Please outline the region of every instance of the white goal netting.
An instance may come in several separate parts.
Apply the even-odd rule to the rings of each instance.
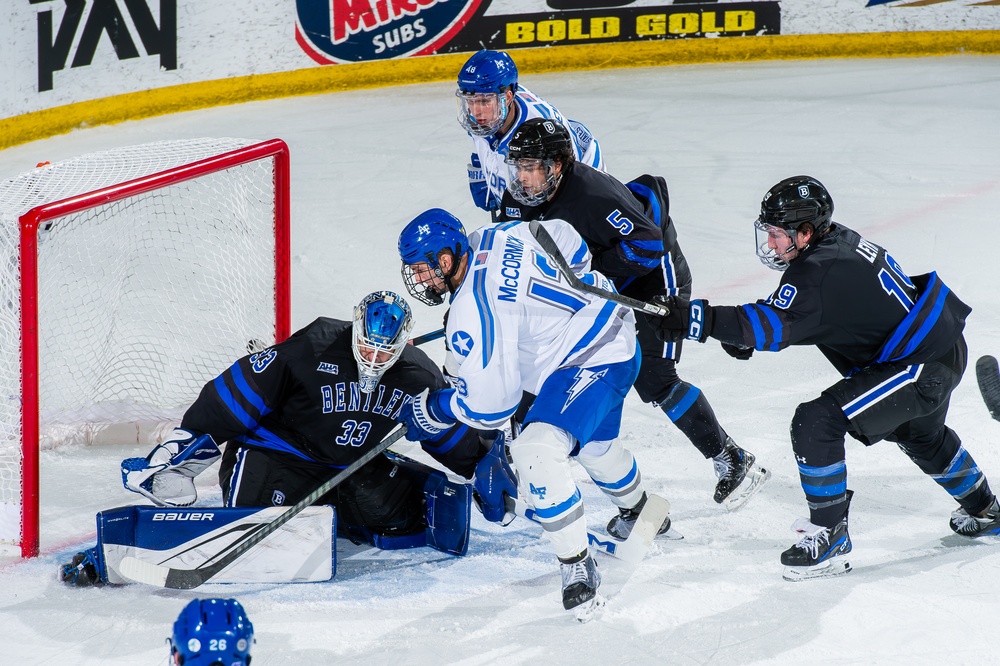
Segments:
[[[128,436],[155,438],[161,429],[175,423],[205,383],[246,352],[249,345],[274,343],[276,330],[275,163],[270,157],[218,170],[197,171],[197,177],[143,191],[142,183],[122,188],[128,195],[117,202],[98,197],[79,212],[41,221],[37,230],[37,315],[39,443],[43,447],[90,440],[109,424],[135,424],[135,428],[114,431]],[[92,154],[34,170],[0,184],[0,543],[16,541],[21,511],[23,415],[32,409],[22,389],[22,336],[22,312],[34,289],[22,284],[22,216],[38,206],[141,179],[252,145],[252,141],[237,139],[202,139],[153,143]]]

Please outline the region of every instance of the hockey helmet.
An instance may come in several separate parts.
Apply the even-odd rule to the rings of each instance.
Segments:
[[[382,376],[398,359],[406,346],[413,322],[410,308],[404,299],[390,291],[377,291],[366,296],[354,309],[352,347],[354,356],[358,366],[360,390],[365,393],[373,393]]]
[[[248,666],[251,662],[250,650],[253,643],[253,627],[240,603],[234,599],[193,599],[181,612],[173,626],[173,634],[169,640],[173,662],[178,666]]]
[[[488,136],[498,132],[508,115],[509,107],[505,92],[517,92],[518,71],[511,57],[503,51],[481,50],[469,58],[459,73],[456,95],[459,107],[458,119],[462,128],[475,136]]]
[[[438,305],[444,302],[443,294],[450,289],[449,279],[457,269],[459,260],[468,249],[468,238],[462,224],[454,215],[440,208],[432,208],[420,214],[404,227],[398,239],[398,249],[402,264],[402,277],[409,293],[420,301],[429,305]],[[423,284],[416,279],[414,264],[426,263],[432,270],[436,278],[443,282],[442,288]],[[456,260],[447,276],[442,270],[438,260],[440,253],[446,250],[450,250]]]
[[[574,147],[568,130],[556,120],[537,118],[527,121],[518,127],[508,145],[508,155],[506,159],[509,168],[508,189],[513,197],[522,204],[530,206],[539,205],[548,199],[558,186],[564,169],[575,160]],[[555,167],[557,161],[562,168],[557,176]],[[537,176],[531,175],[539,171],[543,172]]]
[[[814,237],[818,237],[830,227],[834,207],[832,199],[824,186],[813,177],[801,175],[785,179],[775,185],[765,194],[761,203],[760,214],[755,223],[757,237],[757,253],[762,262],[769,267],[779,270],[787,268],[789,260],[797,255],[795,237],[801,226],[808,223],[812,227]],[[774,243],[768,243],[768,236],[783,233],[791,241],[791,246],[784,250],[771,247]]]

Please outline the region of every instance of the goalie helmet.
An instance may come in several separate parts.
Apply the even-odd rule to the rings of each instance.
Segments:
[[[383,375],[398,359],[406,346],[413,323],[410,307],[400,296],[390,291],[379,291],[368,294],[354,309],[352,347],[358,369],[360,390],[366,394],[374,391]]]
[[[833,201],[825,187],[817,180],[809,176],[801,175],[785,179],[773,186],[763,197],[759,216],[755,222],[758,256],[765,265],[776,270],[786,270],[789,261],[801,250],[794,245],[797,234],[803,224],[811,224],[814,238],[824,233],[832,223]]]
[[[420,214],[404,227],[398,239],[398,249],[402,263],[402,277],[409,293],[415,298],[428,305],[438,305],[444,302],[443,294],[451,290],[450,280],[457,270],[462,256],[468,251],[468,239],[462,223],[453,215],[442,209],[432,208]],[[450,251],[455,260],[450,271],[446,275],[439,264],[439,255],[446,250]],[[417,279],[417,268],[418,264],[426,264],[433,277],[425,277],[423,281]]]
[[[469,58],[459,73],[456,95],[459,107],[458,119],[463,129],[476,136],[490,136],[499,130],[508,116],[509,108],[506,92],[516,92],[517,88],[518,71],[511,57],[506,53],[501,51],[481,50]]]
[[[173,626],[173,634],[169,640],[173,662],[177,666],[248,666],[251,662],[250,650],[253,643],[253,627],[240,603],[234,599],[215,599],[193,599],[181,612]]]
[[[506,161],[509,169],[508,190],[517,201],[528,206],[536,206],[547,200],[558,187],[565,169],[575,160],[573,144],[568,130],[556,120],[536,118],[527,121],[518,127],[508,145],[508,154]],[[555,163],[561,164],[560,173],[556,173]]]

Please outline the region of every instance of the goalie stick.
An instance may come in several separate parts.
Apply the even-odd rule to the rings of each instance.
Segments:
[[[586,283],[574,273],[560,251],[555,241],[538,220],[529,222],[529,230],[534,237],[556,265],[557,269],[574,289],[594,295],[648,314],[664,317],[668,315],[670,311],[665,305],[643,301],[618,294]]]
[[[167,566],[146,562],[132,556],[123,557],[119,567],[120,574],[132,580],[154,586],[176,589],[193,589],[206,582],[301,512],[387,449],[405,434],[405,427],[400,427],[357,460],[318,487],[307,496],[269,523],[263,524],[231,544],[227,551],[223,551],[214,558],[193,569],[174,569]]]
[[[587,534],[589,547],[613,556],[630,564],[637,564],[645,557],[658,530],[669,514],[670,505],[667,500],[657,495],[649,495],[646,504],[643,508],[628,538],[622,542],[606,536],[602,537],[589,530]],[[506,509],[516,515],[539,523],[533,509],[524,501],[506,496]]]
[[[996,358],[988,354],[979,358],[976,364],[976,372],[978,385],[983,399],[992,418],[1000,422],[1000,369]]]

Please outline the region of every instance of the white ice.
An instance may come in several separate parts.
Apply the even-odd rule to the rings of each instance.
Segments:
[[[72,590],[56,580],[57,565],[94,541],[94,512],[139,499],[120,488],[118,461],[146,450],[110,447],[53,450],[42,453],[43,555],[32,561],[6,561],[0,568],[0,664],[166,664],[169,627],[187,601],[200,596],[234,596],[244,604],[258,632],[253,664],[531,664],[986,663],[992,660],[1000,594],[1000,540],[969,541],[951,534],[947,521],[956,504],[889,442],[869,448],[848,441],[855,571],[840,578],[792,584],[782,580],[778,554],[796,540],[788,525],[807,514],[787,430],[795,406],[838,379],[834,371],[812,347],[758,355],[748,363],[732,360],[714,344],[689,344],[679,369],[683,378],[703,388],[729,433],[775,473],[765,491],[741,510],[728,514],[712,502],[713,469],[658,411],[629,396],[623,432],[650,489],[669,498],[682,541],[659,542],[622,588],[620,563],[603,557],[599,562],[614,593],[601,619],[581,626],[560,608],[558,569],[537,526],[520,520],[504,530],[475,517],[469,555],[459,559],[424,549],[379,554],[342,543],[338,575],[329,584],[211,586],[184,593],[141,586]],[[1000,424],[991,420],[978,394],[971,364],[979,355],[1000,353],[997,234],[1000,223],[1000,57],[955,57],[936,59],[846,60],[736,64],[524,76],[523,83],[593,129],[613,173],[624,180],[645,172],[664,175],[672,190],[671,212],[695,277],[695,294],[718,304],[739,304],[767,295],[779,279],[754,257],[752,224],[763,192],[783,177],[807,172],[827,184],[836,203],[836,219],[886,247],[911,274],[935,270],[974,310],[967,327],[971,368],[953,398],[949,422],[1000,489]],[[441,83],[246,104],[76,132],[0,152],[0,178],[92,150],[162,139],[208,136],[283,137],[291,148],[293,171],[293,324],[298,327],[321,315],[345,318],[362,295],[379,288],[402,289],[395,250],[397,229],[426,207],[449,207],[473,229],[489,219],[472,206],[464,179],[470,144],[456,123],[451,83]],[[581,475],[591,529],[601,530],[614,510]],[[439,328],[441,311],[417,307],[417,333]],[[219,501],[211,471],[199,480],[203,504]]]

